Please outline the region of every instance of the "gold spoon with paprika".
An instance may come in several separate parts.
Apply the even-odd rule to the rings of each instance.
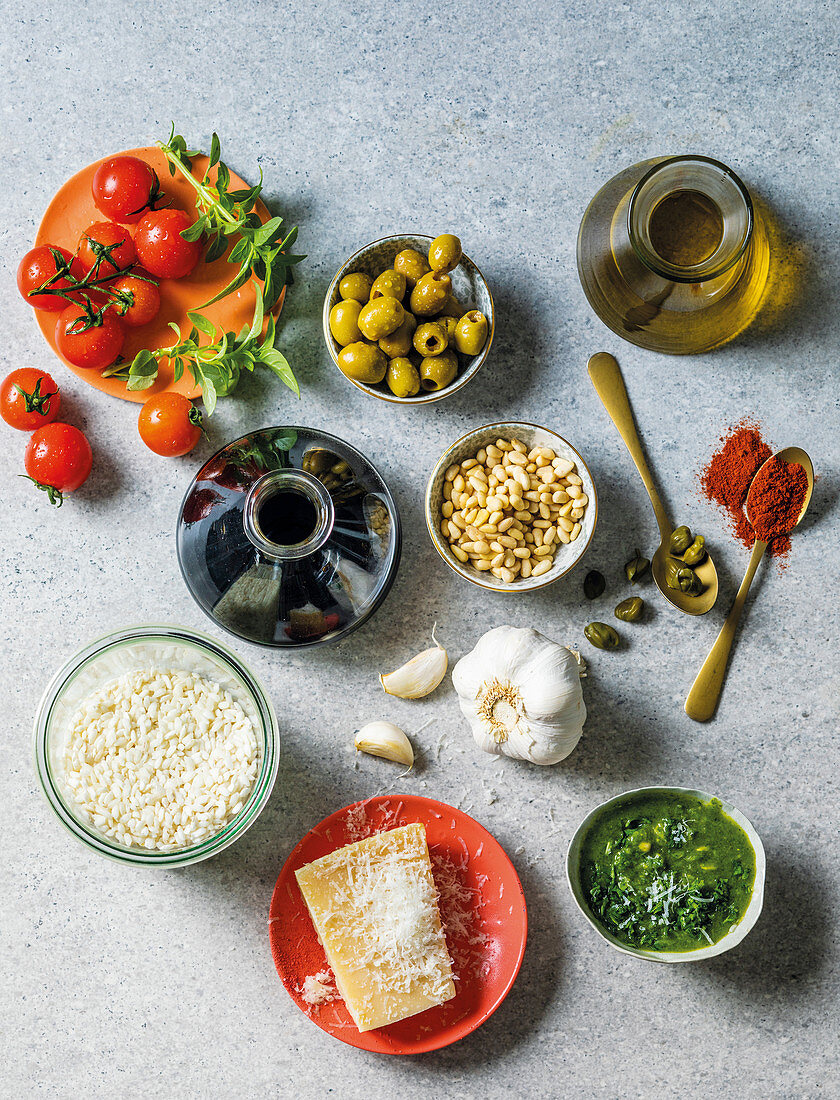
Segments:
[[[590,357],[588,364],[589,376],[606,410],[620,434],[634,462],[649,496],[660,531],[660,543],[651,561],[651,571],[657,587],[667,601],[686,614],[695,615],[706,614],[714,605],[718,592],[718,580],[716,570],[710,554],[694,570],[703,587],[701,592],[695,596],[670,587],[666,584],[665,569],[670,556],[669,543],[673,528],[657,491],[646,460],[618,362],[610,353],[600,352]]]
[[[705,722],[711,719],[716,709],[722,689],[729,658],[737,627],[750,586],[769,543],[756,538],[746,572],[731,609],[707,658],[700,670],[687,697],[684,709],[688,716],[697,722]],[[814,481],[813,466],[807,453],[799,447],[789,447],[778,452],[763,463],[752,480],[746,499],[746,514],[751,523],[755,520],[755,495],[753,490],[759,477],[774,460],[804,468],[807,481],[807,487],[798,518],[788,530],[792,530],[800,523],[806,512],[812,495]],[[777,534],[788,533],[780,530]]]

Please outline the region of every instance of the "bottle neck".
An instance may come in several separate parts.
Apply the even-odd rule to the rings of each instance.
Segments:
[[[266,473],[253,484],[247,493],[243,514],[243,523],[246,536],[264,557],[279,561],[296,561],[311,555],[329,539],[335,520],[335,513],[332,498],[320,480],[305,471],[292,469],[283,469]],[[261,511],[279,493],[288,494],[298,494],[314,508],[314,525],[311,533],[300,541],[292,543],[278,542],[267,534],[260,522]]]

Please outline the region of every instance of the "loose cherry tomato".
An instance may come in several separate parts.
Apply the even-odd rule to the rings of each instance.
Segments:
[[[27,474],[37,487],[47,492],[50,502],[60,507],[64,494],[75,491],[85,482],[90,473],[92,465],[92,452],[88,440],[80,430],[65,423],[53,423],[40,428],[30,437],[25,454],[25,467]]]
[[[71,305],[57,319],[55,338],[59,353],[75,366],[87,369],[102,369],[112,364],[121,352],[125,337],[123,325],[111,309],[90,310],[83,306]]]
[[[202,247],[200,241],[188,241],[180,234],[194,223],[192,217],[183,211],[174,208],[147,212],[140,222],[135,233],[134,243],[141,263],[154,277],[177,279],[189,274],[198,262]]]
[[[143,271],[135,270],[131,274],[122,276],[108,284],[109,289],[117,293],[118,298],[114,303],[113,308],[124,324],[133,327],[140,327],[152,321],[159,312],[161,301],[158,285],[150,280]]]
[[[59,389],[50,375],[36,368],[20,368],[10,373],[0,386],[0,414],[7,424],[19,430],[32,431],[57,419],[61,403]]]
[[[46,287],[54,291],[68,291],[74,280],[81,280],[84,276],[84,269],[68,250],[51,245],[41,245],[29,251],[23,258],[18,268],[17,283],[20,292],[26,301],[36,309],[53,312],[63,311],[68,305],[68,299],[59,294],[37,294],[38,289]]]
[[[200,439],[202,420],[201,414],[189,399],[178,393],[169,392],[156,395],[145,402],[139,416],[138,427],[143,442],[155,453],[168,457],[184,455],[192,450]]]
[[[98,278],[106,277],[130,267],[136,262],[137,255],[134,243],[127,229],[113,222],[98,222],[89,226],[80,237],[77,249],[77,259],[86,273],[94,269]]]
[[[157,174],[146,162],[131,156],[117,156],[104,161],[96,170],[92,183],[92,194],[96,206],[108,219],[123,223],[136,223],[162,195]]]

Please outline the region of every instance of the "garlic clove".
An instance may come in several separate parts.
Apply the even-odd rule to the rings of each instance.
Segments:
[[[354,745],[356,750],[401,764],[410,768],[414,762],[414,754],[412,746],[406,734],[398,726],[386,721],[376,721],[367,724],[356,731],[354,737]]]
[[[434,646],[418,654],[394,672],[380,675],[380,681],[386,693],[402,698],[411,699],[419,699],[429,694],[437,688],[446,674],[448,666],[448,656],[446,650],[438,645],[433,633]]]

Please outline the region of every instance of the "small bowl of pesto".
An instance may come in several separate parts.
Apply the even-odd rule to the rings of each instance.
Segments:
[[[622,952],[644,959],[670,963],[696,961],[722,954],[742,941],[757,921],[763,905],[765,858],[762,842],[750,822],[733,805],[700,791],[678,787],[647,787],[623,793],[596,808],[582,822],[571,841],[567,857],[567,874],[572,894],[585,917],[608,943]]]

